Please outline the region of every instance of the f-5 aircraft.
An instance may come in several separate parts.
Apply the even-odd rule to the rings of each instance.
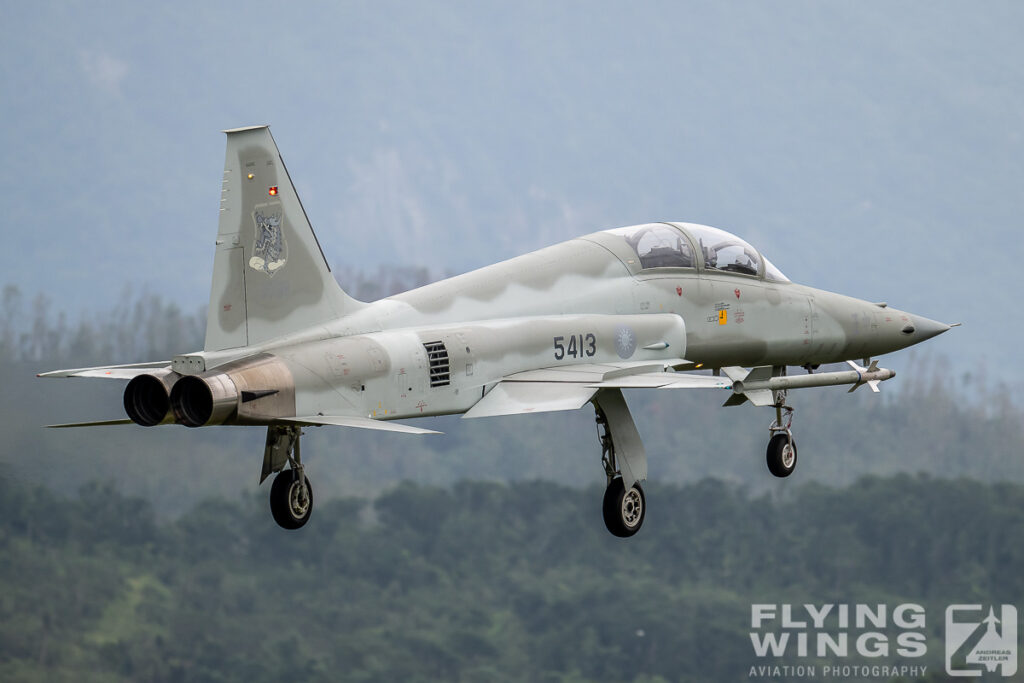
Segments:
[[[127,419],[52,426],[136,425],[253,425],[267,428],[260,483],[276,472],[270,491],[271,515],[285,529],[301,528],[310,518],[314,494],[301,460],[300,439],[304,427],[328,425],[420,434],[437,433],[397,421],[407,418],[455,414],[468,418],[595,408],[606,485],[602,516],[610,533],[626,538],[641,529],[647,507],[642,484],[648,473],[646,454],[622,389],[711,389],[727,394],[726,407],[747,403],[774,408],[766,459],[770,474],[785,478],[795,470],[797,454],[788,389],[844,384],[878,391],[878,384],[895,375],[870,358],[929,340],[952,326],[892,308],[790,282],[764,255],[739,237],[719,229],[690,223],[653,223],[601,231],[368,304],[348,297],[333,277],[267,125],[229,130],[204,349],[165,361],[46,372],[39,376],[129,379],[122,398]],[[849,362],[849,371],[815,372],[821,364]]]

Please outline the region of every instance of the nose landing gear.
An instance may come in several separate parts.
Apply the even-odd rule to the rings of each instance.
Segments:
[[[792,407],[785,405],[785,391],[778,391],[776,398],[776,418],[768,428],[772,435],[768,444],[766,458],[768,470],[776,477],[787,477],[792,474],[795,469],[797,460],[797,451],[791,428],[794,412]]]

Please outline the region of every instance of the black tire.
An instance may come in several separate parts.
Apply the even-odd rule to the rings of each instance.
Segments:
[[[767,465],[770,472],[777,477],[787,477],[794,472],[797,462],[797,452],[796,443],[786,433],[777,433],[770,439],[767,449]]]
[[[281,528],[292,530],[302,528],[310,518],[313,506],[313,494],[311,485],[307,477],[303,476],[306,492],[306,501],[302,500],[299,489],[301,485],[294,470],[289,469],[280,471],[272,483],[270,494],[270,507],[274,519]]]
[[[638,482],[633,485],[628,496],[625,489],[623,480],[617,476],[607,487],[603,499],[603,517],[608,531],[614,535],[623,538],[632,536],[639,530],[643,523],[646,512],[646,502],[643,490]]]

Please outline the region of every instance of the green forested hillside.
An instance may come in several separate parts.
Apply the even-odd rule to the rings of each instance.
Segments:
[[[631,540],[614,539],[601,526],[597,489],[579,490],[541,482],[456,484],[450,491],[405,483],[369,504],[353,499],[335,500],[321,506],[301,533],[284,532],[272,524],[261,497],[232,502],[210,499],[173,522],[158,521],[150,504],[92,484],[70,499],[0,479],[0,679],[7,681],[671,681],[746,680],[754,658],[749,636],[752,603],[919,603],[927,608],[928,655],[907,662],[942,672],[942,613],[949,602],[1014,602],[1024,593],[1024,486],[903,476],[863,479],[844,490],[809,484],[785,496],[751,496],[734,486],[710,479],[685,486],[650,486],[652,505],[644,530]],[[789,656],[768,663],[814,663]]]

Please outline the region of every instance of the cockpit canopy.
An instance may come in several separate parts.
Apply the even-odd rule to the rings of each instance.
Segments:
[[[616,229],[608,231],[623,237],[628,245],[635,251],[642,269],[665,267],[681,267],[688,268],[697,267],[689,242],[679,230],[662,223],[655,223]]]
[[[788,278],[749,244],[731,233],[712,227],[689,223],[650,223],[605,231],[605,233],[622,237],[635,254],[640,270],[660,268],[694,268],[701,267],[706,271],[717,271],[764,278],[772,281],[789,282]]]

